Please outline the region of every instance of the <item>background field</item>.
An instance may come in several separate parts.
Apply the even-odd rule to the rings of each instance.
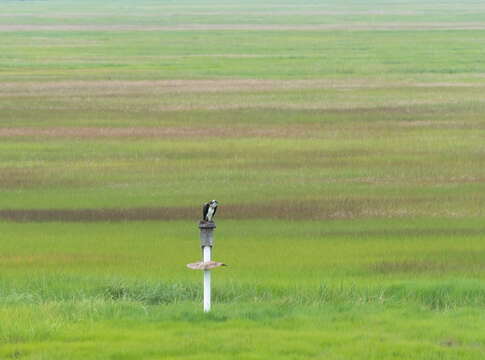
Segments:
[[[306,359],[484,359],[485,350],[485,234],[485,4],[480,1],[327,1],[323,2],[257,1],[96,1],[47,1],[0,1],[0,357],[26,359]],[[203,201],[219,199],[214,257],[231,265],[213,272],[214,301],[212,314],[202,314],[202,273],[187,270],[184,264],[200,259],[197,223]]]

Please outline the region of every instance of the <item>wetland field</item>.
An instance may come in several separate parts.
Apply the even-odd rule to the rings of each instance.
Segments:
[[[485,4],[480,1],[336,1],[68,1],[0,1],[0,359],[326,359],[479,360],[485,358],[485,54]],[[230,265],[213,271],[213,306],[209,315],[202,312],[202,273],[186,269],[186,264],[201,259],[197,222],[204,202],[219,199],[216,221],[214,259]]]

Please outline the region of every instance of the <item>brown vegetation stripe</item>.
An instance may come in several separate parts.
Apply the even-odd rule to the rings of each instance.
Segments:
[[[317,8],[313,10],[301,10],[299,5],[296,10],[282,10],[278,8],[271,10],[258,9],[250,10],[233,9],[229,10],[208,11],[193,9],[174,11],[164,11],[162,12],[156,11],[152,13],[142,12],[132,12],[115,16],[120,18],[127,16],[134,18],[140,17],[157,19],[166,17],[179,16],[227,16],[229,15],[240,16],[336,16],[367,15],[378,16],[391,16],[430,15],[440,13],[440,11],[420,10],[322,10]],[[52,19],[79,18],[107,18],[106,14],[100,12],[96,13],[90,12],[78,12],[74,13],[65,11],[60,12],[38,13],[0,13],[0,18],[8,17]],[[460,14],[472,14],[477,11],[481,11],[480,6],[476,9],[471,9],[467,7],[467,9],[460,9]]]
[[[218,127],[203,128],[193,127],[140,127],[118,128],[76,127],[26,128],[0,128],[0,137],[23,137],[27,136],[34,137],[61,138],[139,138],[202,138],[225,137],[231,138],[272,137],[317,137],[319,133],[320,125],[316,124],[307,124],[305,125],[277,127],[240,128]]]
[[[451,101],[440,98],[435,99],[428,99],[402,100],[380,104],[377,108],[374,104],[369,104],[350,102],[328,102],[324,101],[318,102],[293,103],[285,102],[243,103],[221,104],[190,104],[164,105],[149,107],[144,110],[154,112],[165,112],[186,111],[203,110],[208,111],[231,110],[293,110],[324,111],[344,113],[349,112],[356,113],[364,111],[367,112],[388,110],[394,112],[401,111],[406,108],[429,105],[427,106],[450,104]],[[485,103],[485,102],[478,99],[474,99],[477,104]],[[59,108],[59,110],[68,109],[67,108]],[[108,109],[112,111],[117,109]]]
[[[157,208],[130,208],[126,209],[120,208],[88,209],[4,209],[0,210],[0,219],[8,221],[25,222],[71,221],[76,222],[129,221],[156,220],[197,220],[201,211],[199,207],[159,207]],[[305,217],[314,218],[319,217],[318,208],[314,209],[307,205],[296,206],[301,212],[295,213],[293,207],[285,204],[279,206],[275,205],[226,205],[223,209],[218,212],[218,218],[235,219],[258,218],[282,218],[289,219],[295,217],[300,219]]]
[[[265,219],[298,220],[349,219],[356,218],[382,217],[389,218],[422,215],[419,209],[429,204],[429,199],[412,199],[408,201],[399,200],[379,201],[372,199],[343,199],[339,200],[287,201],[283,201],[260,204],[230,204],[222,206],[216,215],[220,219]],[[77,209],[0,209],[0,220],[20,222],[61,222],[65,221],[80,222],[124,221],[165,220],[197,220],[200,216],[201,210],[200,206],[189,206],[185,207],[159,207],[125,208]],[[433,216],[456,216],[455,212],[450,214],[445,208],[442,213],[433,213]]]
[[[237,79],[225,78],[223,79],[191,80],[130,81],[122,81],[118,80],[108,81],[104,80],[92,81],[57,81],[35,82],[6,82],[0,83],[0,97],[18,96],[61,95],[66,96],[73,93],[80,94],[87,93],[92,96],[93,94],[110,95],[130,94],[137,93],[143,94],[164,93],[202,92],[275,91],[325,89],[387,88],[400,88],[404,87],[415,88],[475,87],[485,87],[485,82],[458,82],[454,81],[426,82],[406,82],[402,81],[393,83],[363,79],[323,79],[299,80],[251,79]],[[235,57],[240,56],[234,53]],[[216,57],[221,55],[212,55]]]
[[[90,24],[82,25],[38,25],[34,24],[16,25],[0,25],[0,32],[33,31],[320,31],[343,30],[366,31],[376,30],[377,31],[400,30],[481,30],[485,29],[485,24],[478,22],[424,22],[420,23],[416,22],[404,22],[388,23],[380,22],[378,23],[349,23],[327,24],[303,25],[281,24],[184,24],[171,26],[149,25],[129,25],[125,24],[113,25],[94,25]]]
[[[455,263],[447,262],[436,262],[429,260],[423,260],[419,261],[413,260],[399,262],[385,261],[374,264],[370,266],[371,270],[382,274],[405,273],[411,273],[415,274],[432,272],[439,273],[451,272],[463,270],[465,267],[465,263],[460,261]],[[466,266],[470,266],[469,262]]]

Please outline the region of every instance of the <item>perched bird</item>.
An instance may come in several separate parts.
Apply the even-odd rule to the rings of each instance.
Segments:
[[[225,264],[220,262],[212,261],[207,261],[205,262],[199,262],[187,264],[187,267],[191,269],[198,270],[209,270],[216,267],[223,266],[228,266]]]
[[[216,212],[218,204],[218,202],[217,200],[213,200],[211,201],[206,203],[203,207],[203,220],[206,221],[211,222]]]

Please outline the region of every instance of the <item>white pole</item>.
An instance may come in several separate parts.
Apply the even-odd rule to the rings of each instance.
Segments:
[[[204,270],[204,312],[209,312],[211,307],[211,285],[210,270]],[[203,249],[203,260],[204,262],[209,261],[211,261],[212,256],[211,255],[212,246],[204,246]]]

